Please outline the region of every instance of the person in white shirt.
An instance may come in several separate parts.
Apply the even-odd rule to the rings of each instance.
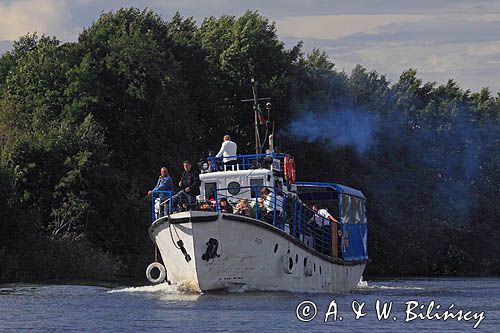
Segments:
[[[219,151],[216,156],[217,157],[224,157],[222,162],[226,165],[234,165],[238,162],[236,157],[233,157],[237,155],[237,145],[235,142],[231,141],[231,137],[229,135],[225,135],[223,139],[223,142],[221,147]],[[229,156],[234,156],[232,157],[227,157]]]
[[[261,191],[261,192],[264,197],[264,207],[266,210],[267,216],[271,223],[272,222],[274,218],[274,212],[276,211],[277,215],[281,215],[283,210],[283,199],[278,195],[277,197],[274,192],[270,190],[266,187],[264,187]]]
[[[339,241],[338,237],[341,236],[338,226],[339,223],[337,219],[330,214],[327,209],[323,208],[321,209],[318,205],[314,204],[312,208],[314,212],[318,215],[314,217],[315,224],[320,227],[316,229],[316,250],[335,257],[338,257],[339,255],[338,247]],[[330,249],[329,245],[324,243],[324,236],[331,239]]]
[[[329,225],[331,223],[338,223],[338,220],[337,220],[329,213],[327,209],[320,209],[318,205],[313,205],[312,210],[321,217],[316,217],[315,219],[315,223],[319,226]]]

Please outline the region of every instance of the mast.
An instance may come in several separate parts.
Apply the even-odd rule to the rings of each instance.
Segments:
[[[265,105],[268,109],[268,117],[267,122],[265,122],[263,114],[260,108],[259,101],[264,100],[270,101],[270,97],[258,98],[257,88],[257,84],[254,78],[252,78],[251,81],[253,95],[253,99],[249,99],[241,100],[243,102],[253,102],[254,119],[255,139],[255,154],[261,154],[263,146],[266,140],[267,132],[263,139],[263,142],[261,142],[260,132],[259,125],[266,123],[266,130],[267,128],[267,124],[269,121],[269,113],[271,104],[269,102]]]
[[[260,145],[261,147],[260,140],[260,134],[258,126],[258,115],[259,109],[257,93],[257,89],[256,85],[255,80],[253,77],[251,80],[254,105],[253,103],[254,117],[255,138],[255,146],[256,154],[260,154]]]

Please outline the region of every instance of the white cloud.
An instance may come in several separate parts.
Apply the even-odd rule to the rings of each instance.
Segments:
[[[455,38],[461,40],[468,38],[476,40],[494,37],[496,39],[500,20],[500,14],[444,14],[386,15],[365,14],[363,15],[330,15],[287,17],[277,21],[278,33],[284,37],[331,39],[347,37],[347,41],[354,43],[358,40],[363,43],[367,41],[374,42],[379,42],[380,40],[398,42],[404,38],[411,43],[429,38],[434,40],[440,37],[447,39]]]
[[[456,79],[462,87],[476,91],[485,86],[490,86],[493,91],[500,91],[500,82],[496,79],[500,74],[498,63],[500,59],[500,15],[492,13],[485,14],[413,15],[354,15],[354,22],[362,22],[364,17],[364,24],[345,27],[344,15],[340,15],[340,19],[328,15],[329,29],[322,33],[313,32],[324,24],[321,19],[315,21],[310,17],[305,18],[310,29],[295,33],[293,29],[286,30],[288,35],[294,36],[285,38],[290,45],[300,39],[304,39],[304,47],[306,52],[315,47],[325,50],[336,64],[337,68],[349,71],[358,63],[370,70],[375,70],[382,74],[386,74],[393,81],[397,80],[401,72],[411,67],[418,69],[419,74],[424,80],[445,82],[450,78]],[[334,34],[329,31],[338,30]],[[312,38],[306,36],[316,36]]]
[[[417,1],[395,0],[362,0],[356,1],[334,0],[255,0],[251,2],[239,0],[34,0],[0,0],[0,40],[15,40],[25,33],[35,31],[55,36],[64,41],[76,39],[78,32],[98,19],[101,13],[126,7],[149,8],[168,20],[177,10],[185,17],[193,16],[199,23],[207,16],[219,16],[223,14],[240,15],[247,9],[257,10],[271,21],[276,21],[279,37],[290,46],[303,39],[306,52],[316,47],[326,51],[340,69],[350,70],[358,63],[396,80],[401,72],[410,67],[417,68],[423,79],[444,82],[449,78],[456,78],[462,86],[476,90],[485,85],[491,86],[492,90],[500,91],[500,82],[496,78],[500,76],[500,34],[500,1],[484,0],[423,0]],[[0,44],[0,54],[10,43]]]
[[[333,39],[351,35],[357,33],[364,33],[368,34],[383,26],[393,23],[410,22],[417,22],[429,18],[425,15],[323,15],[319,16],[311,16],[289,17],[276,21],[279,34],[284,37],[310,38]]]
[[[43,33],[56,36],[62,39],[73,39],[76,34],[75,27],[72,26],[72,15],[68,8],[66,1],[60,0],[22,0],[16,1],[0,2],[0,40],[16,40],[21,36],[29,32],[34,32]]]

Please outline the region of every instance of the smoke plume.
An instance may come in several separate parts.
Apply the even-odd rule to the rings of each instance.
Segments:
[[[362,110],[350,109],[341,109],[341,110],[324,113],[305,112],[297,119],[292,121],[288,129],[288,134],[312,143],[318,140],[326,140],[334,148],[342,146],[352,146],[359,154],[363,154],[368,151],[374,142],[374,136],[377,126],[377,119],[374,115]]]

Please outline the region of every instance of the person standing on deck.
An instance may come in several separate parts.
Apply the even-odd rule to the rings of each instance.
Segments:
[[[187,159],[183,163],[183,167],[184,171],[178,184],[181,190],[175,195],[175,199],[174,204],[176,205],[182,200],[190,204],[194,203],[197,195],[199,195],[199,188],[200,182],[198,173],[192,169],[192,165]]]
[[[160,175],[156,185],[154,189],[148,191],[148,197],[151,197],[153,191],[172,191],[173,187],[173,183],[172,179],[169,174],[167,167],[162,167],[160,170]],[[158,212],[162,217],[164,214],[164,205],[159,204],[163,202],[169,198],[169,194],[165,193],[160,193],[159,196],[160,203],[158,203]]]
[[[216,156],[217,157],[224,157],[223,160],[224,165],[236,165],[237,163],[237,158],[235,157],[227,157],[230,156],[236,156],[237,154],[237,145],[235,142],[231,141],[231,137],[229,135],[225,135],[223,138],[223,142],[219,151]]]
[[[338,223],[338,220],[335,219],[328,211],[329,210],[322,208],[324,209],[319,208],[319,206],[315,204],[312,208],[315,213],[319,215],[325,219],[329,220],[329,222],[334,223]],[[328,223],[322,223],[321,219],[315,221],[320,226],[324,225],[328,225]]]
[[[338,220],[329,213],[327,209],[321,208],[316,204],[312,206],[313,211],[320,216],[315,218],[315,222],[317,226],[322,229],[320,233],[316,232],[316,236],[321,236],[319,235],[326,236],[322,233],[328,233],[331,235],[328,235],[332,242],[331,247],[331,252],[334,257],[338,257]]]
[[[153,191],[172,191],[173,186],[173,182],[172,179],[169,174],[168,171],[167,167],[162,167],[160,170],[160,175],[156,185],[154,189],[148,191],[148,197],[151,197]],[[160,199],[163,201],[167,199],[168,195],[165,193],[160,193]]]

